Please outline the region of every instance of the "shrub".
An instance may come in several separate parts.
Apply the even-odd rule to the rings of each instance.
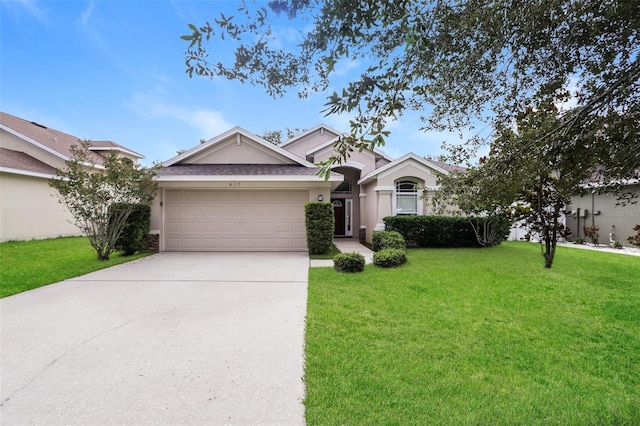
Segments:
[[[373,250],[377,252],[388,248],[404,250],[406,249],[406,245],[404,237],[399,232],[395,231],[373,231]]]
[[[485,218],[437,216],[392,216],[383,218],[387,231],[398,231],[405,239],[407,246],[422,247],[477,247],[482,246],[479,242],[473,224],[477,227],[482,227],[484,221],[491,220],[495,222],[496,218],[489,219]],[[496,243],[505,240],[508,236],[511,225],[507,218],[499,218],[497,235],[495,239]]]
[[[136,204],[129,215],[121,233],[114,246],[114,248],[120,251],[126,256],[132,255],[139,251],[147,249],[147,237],[149,233],[150,227],[151,207],[148,205]],[[122,203],[111,205],[111,215],[118,209],[123,209],[126,205]]]
[[[637,232],[636,235],[631,236],[627,238],[627,241],[631,244],[635,246],[640,246],[640,224],[638,224],[634,226],[633,230]]]
[[[594,225],[595,226],[585,226],[583,229],[586,237],[589,238],[594,245],[598,245],[599,241],[599,227]]]
[[[305,206],[305,220],[307,239],[307,245],[309,250],[309,254],[314,255],[319,255],[328,253],[331,249],[333,241],[334,227],[334,219],[333,204],[325,202],[308,202]]]
[[[373,258],[373,263],[378,266],[383,267],[394,267],[402,265],[406,262],[406,254],[405,250],[391,248],[387,248],[374,253]]]
[[[358,253],[352,252],[354,253],[341,253],[335,256],[333,260],[335,270],[339,272],[361,272],[364,270],[365,262],[364,256]]]

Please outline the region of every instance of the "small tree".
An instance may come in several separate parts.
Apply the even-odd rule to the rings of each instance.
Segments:
[[[506,213],[514,220],[522,221],[531,234],[538,237],[546,267],[551,268],[555,255],[557,242],[564,232],[564,226],[561,221],[565,207],[572,197],[585,192],[581,185],[598,163],[599,158],[588,145],[572,150],[568,149],[563,142],[582,135],[571,134],[557,135],[551,131],[561,123],[557,108],[551,102],[537,109],[527,109],[520,114],[516,122],[503,124],[496,129],[497,135],[492,143],[489,155],[482,158],[479,165],[469,168],[465,174],[442,179],[445,196],[451,197],[463,211],[490,217]],[[544,143],[540,142],[545,137]]]
[[[96,251],[99,260],[108,260],[115,247],[116,242],[120,236],[130,214],[137,204],[150,205],[155,196],[157,185],[154,180],[159,166],[149,168],[137,166],[129,159],[117,156],[114,152],[104,156],[103,167],[97,166],[89,149],[90,141],[80,141],[80,145],[71,147],[72,158],[66,162],[66,169],[57,171],[58,178],[50,180],[50,186],[56,189],[60,195],[60,203],[64,204],[73,216],[74,222],[89,239],[91,245]],[[111,208],[117,204],[121,205],[120,209]]]

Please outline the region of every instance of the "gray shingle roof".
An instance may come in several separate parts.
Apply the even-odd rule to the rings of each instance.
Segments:
[[[56,169],[30,156],[25,153],[4,148],[0,148],[0,167],[3,167],[33,172],[54,175],[56,174]]]
[[[160,176],[207,176],[211,175],[234,176],[313,176],[318,172],[318,168],[312,168],[296,165],[255,164],[180,164],[163,168],[160,172]]]

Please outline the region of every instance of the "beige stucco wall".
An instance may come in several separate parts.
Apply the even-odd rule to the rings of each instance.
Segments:
[[[402,179],[407,178],[411,179],[411,178],[419,180],[425,187],[435,187],[437,179],[435,175],[428,171],[425,167],[414,164],[411,161],[382,173],[378,177],[378,186],[394,186],[396,181]]]
[[[235,135],[227,141],[221,142],[214,147],[185,160],[180,163],[186,164],[295,164],[294,161],[278,154],[263,146],[242,136],[240,138],[240,145]]]
[[[26,142],[12,134],[0,128],[0,147],[24,153],[55,168],[64,168],[66,165],[64,159]]]
[[[372,242],[373,231],[382,226],[384,217],[395,214],[395,185],[398,180],[415,180],[419,187],[436,187],[437,181],[436,175],[423,165],[410,160],[382,173],[359,188],[364,195],[362,203],[364,210],[361,216],[361,225],[366,227],[366,241]],[[435,214],[431,203],[432,191],[426,190],[418,201],[422,206],[422,214]]]
[[[342,165],[345,166],[351,166],[360,169],[360,165],[362,166],[361,173],[362,177],[375,170],[375,156],[372,152],[364,150],[366,151],[360,152],[356,151],[351,153],[347,162]],[[314,163],[317,163],[328,160],[332,155],[336,155],[333,146],[327,146],[314,154]]]
[[[48,186],[48,179],[4,173],[0,173],[0,241],[40,239],[64,236],[82,235],[80,230],[69,222],[72,218],[69,212],[58,201],[57,192]]]
[[[301,138],[290,143],[286,143],[282,145],[282,148],[292,153],[301,158],[306,159],[306,152],[317,146],[318,146],[338,136],[336,133],[326,130],[317,129]]]
[[[579,237],[585,239],[583,227],[595,225],[600,228],[599,235],[599,242],[602,244],[609,244],[610,240],[610,234],[613,234],[611,238],[625,245],[629,245],[626,238],[635,234],[633,227],[640,223],[640,203],[617,206],[617,197],[614,195],[606,195],[590,194],[586,196],[574,198],[571,204],[568,205],[567,210],[577,210],[578,208],[582,211],[587,210],[588,214],[586,218],[580,217],[578,227],[578,219],[573,215],[569,214],[566,218],[566,222],[572,233],[568,239],[573,240]],[[635,185],[628,187],[628,191],[635,191],[636,194],[640,194],[640,185]],[[600,211],[599,215],[593,215],[593,211]]]

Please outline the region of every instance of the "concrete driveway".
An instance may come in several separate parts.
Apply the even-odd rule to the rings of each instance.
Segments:
[[[174,425],[178,424],[293,425],[304,424],[303,346],[309,260],[306,253],[163,253],[0,300],[1,335],[0,339],[0,423],[4,425],[43,424],[139,424]]]

